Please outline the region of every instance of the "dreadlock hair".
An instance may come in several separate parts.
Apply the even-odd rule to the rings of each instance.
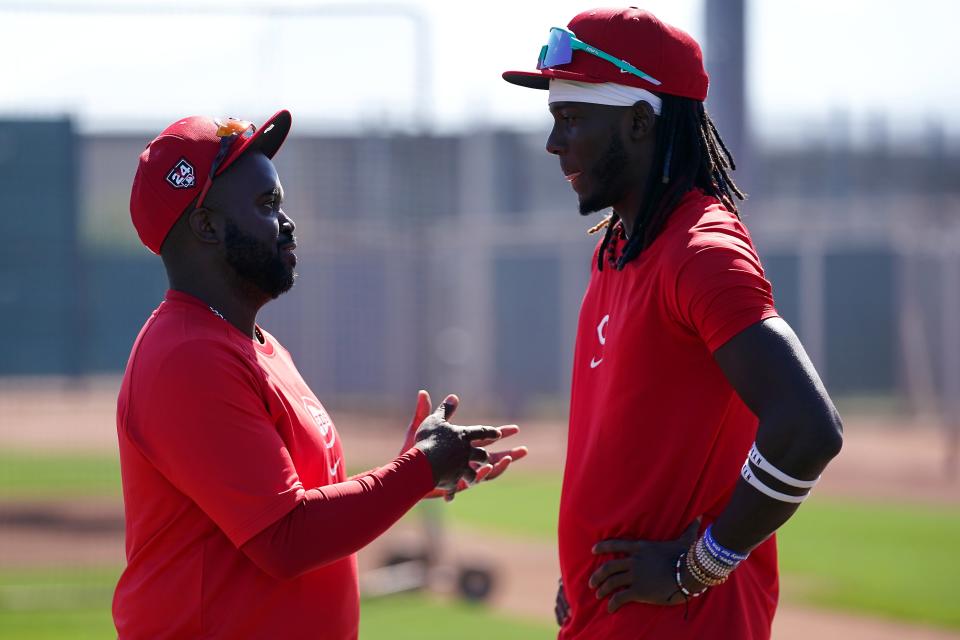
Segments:
[[[716,198],[730,211],[739,217],[739,212],[734,199],[745,200],[745,195],[736,184],[729,173],[736,168],[732,155],[722,140],[702,101],[663,94],[661,113],[658,117],[652,167],[645,186],[642,207],[630,231],[629,238],[615,266],[619,271],[652,243],[662,229],[668,217],[686,193],[693,188],[699,188],[706,194]],[[613,211],[608,217],[589,230],[591,234],[606,228],[598,256],[598,268],[602,271],[604,258],[620,217]]]

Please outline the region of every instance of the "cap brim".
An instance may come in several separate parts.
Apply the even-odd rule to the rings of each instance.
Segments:
[[[280,110],[265,122],[263,126],[257,129],[253,136],[245,139],[235,148],[217,170],[217,176],[222,173],[243,154],[251,149],[260,151],[269,158],[273,158],[280,148],[288,135],[293,120],[288,110]]]
[[[549,88],[549,77],[540,72],[518,71],[507,71],[502,74],[502,78],[508,82],[522,87],[545,90]]]
[[[610,81],[584,74],[557,69],[546,69],[538,71],[507,71],[502,74],[503,79],[513,84],[529,88],[545,90],[549,88],[549,80],[553,78],[573,81],[600,84]]]

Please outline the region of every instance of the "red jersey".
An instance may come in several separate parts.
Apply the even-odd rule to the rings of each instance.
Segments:
[[[560,633],[560,639],[701,639],[758,640],[768,638],[778,594],[775,542],[772,538],[759,546],[725,583],[690,601],[686,621],[684,605],[670,607],[631,603],[611,615],[587,583],[592,572],[613,556],[595,556],[591,551],[593,544],[609,538],[659,540],[675,540],[696,517],[703,515],[702,530],[716,518],[729,500],[759,422],[734,391],[711,354],[745,328],[776,315],[770,287],[745,226],[716,200],[695,189],[685,196],[654,243],[620,271],[606,264],[601,272],[595,262],[580,313],[573,371],[568,447],[559,517],[559,550],[562,577],[572,616]],[[625,241],[620,239],[614,248],[619,255]]]
[[[112,611],[120,638],[356,638],[359,616],[356,555],[347,555],[291,580],[276,580],[260,570],[238,547],[298,506],[306,490],[345,481],[343,452],[337,432],[324,408],[300,376],[288,352],[264,330],[264,343],[251,339],[190,295],[171,291],[140,332],[131,354],[118,399],[118,431],[126,520],[126,552],[128,564],[116,588]]]

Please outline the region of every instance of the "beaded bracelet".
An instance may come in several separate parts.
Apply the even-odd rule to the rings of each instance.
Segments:
[[[675,578],[676,584],[680,592],[686,597],[699,597],[709,589],[709,586],[706,586],[701,590],[697,592],[691,592],[683,585],[681,577],[681,568],[684,558],[688,555],[688,551],[683,551],[678,557],[675,568]]]
[[[710,573],[706,570],[697,562],[695,552],[691,553],[694,549],[694,547],[687,551],[685,558],[687,570],[697,581],[709,587],[721,585],[726,579],[726,577],[718,577]]]
[[[712,578],[720,580],[725,580],[733,570],[734,567],[719,562],[711,556],[702,542],[698,541],[694,546],[694,559],[702,570]]]

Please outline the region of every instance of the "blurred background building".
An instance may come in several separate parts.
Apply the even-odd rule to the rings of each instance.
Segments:
[[[161,264],[138,244],[127,213],[128,194],[137,156],[149,139],[177,115],[218,102],[132,92],[139,84],[164,93],[182,82],[202,82],[208,94],[248,87],[250,100],[230,98],[245,117],[262,119],[289,98],[305,107],[277,164],[287,192],[287,211],[297,221],[301,250],[298,287],[267,308],[261,320],[290,348],[306,378],[324,399],[391,405],[408,400],[419,386],[454,391],[513,413],[565,402],[577,311],[593,244],[554,159],[542,149],[549,125],[540,94],[508,86],[496,77],[502,68],[529,65],[533,55],[518,56],[481,78],[470,55],[483,55],[496,24],[496,10],[463,26],[455,53],[444,47],[453,23],[431,3],[396,5],[296,3],[264,9],[213,3],[164,9],[150,3],[1,3],[0,18],[10,30],[41,23],[54,26],[29,40],[39,50],[78,35],[104,51],[52,56],[61,74],[42,90],[16,84],[0,102],[0,184],[9,204],[0,224],[7,242],[0,258],[0,328],[7,336],[0,376],[120,373],[138,327],[163,296],[165,279]],[[939,398],[960,397],[960,341],[952,320],[960,314],[960,151],[956,121],[935,108],[937,95],[915,97],[930,104],[922,121],[887,105],[822,96],[829,108],[777,116],[776,100],[749,86],[766,56],[746,56],[770,31],[761,2],[681,2],[702,42],[712,78],[709,106],[740,165],[739,179],[751,196],[742,211],[762,253],[782,315],[794,325],[832,391],[840,396],[881,397],[935,413]],[[376,106],[350,107],[326,121],[316,115],[343,93],[376,91],[380,80],[344,82],[369,63],[403,80],[398,99],[387,85]],[[249,47],[217,53],[190,38],[194,30],[238,20],[234,39],[252,37]],[[446,95],[466,69],[472,77],[476,118],[432,98]],[[792,81],[817,94],[816,75],[855,74],[851,43],[837,49],[833,67]],[[349,25],[380,40],[344,51],[330,28]],[[141,37],[148,22],[167,36],[145,51],[123,51],[127,39]],[[318,47],[295,41],[305,22],[323,34]],[[282,55],[294,45],[312,53],[313,64],[285,60]],[[460,56],[460,73],[452,77],[432,60]],[[555,21],[576,10],[557,7],[540,20],[534,10],[525,21]],[[477,98],[476,86],[489,86],[499,105]],[[521,46],[523,52],[535,51],[539,29]],[[111,67],[138,56],[126,68],[111,78]],[[521,107],[512,120],[502,96]],[[175,34],[190,46],[168,51]],[[114,100],[136,105],[117,116]],[[318,74],[291,80],[301,66]],[[890,82],[888,94],[909,92]],[[32,98],[39,112],[22,112]],[[842,9],[833,21],[851,20]],[[113,90],[102,98],[89,92]]]

